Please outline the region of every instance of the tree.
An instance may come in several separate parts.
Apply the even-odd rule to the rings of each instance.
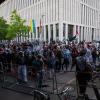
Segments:
[[[5,40],[6,38],[7,32],[8,34],[8,29],[9,25],[8,25],[6,20],[2,17],[0,17],[0,40]]]
[[[8,29],[8,35],[7,33],[6,38],[10,40],[11,39],[15,38],[17,36],[25,36],[26,32],[27,34],[29,30],[29,27],[25,25],[26,20],[23,19],[18,15],[16,10],[14,10],[11,15],[10,18],[10,23]]]

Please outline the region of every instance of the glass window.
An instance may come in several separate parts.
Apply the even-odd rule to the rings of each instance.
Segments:
[[[56,27],[56,38],[59,39],[59,24],[57,22]]]
[[[68,25],[68,38],[72,38],[73,36],[73,32],[74,26],[72,25]]]
[[[64,22],[63,27],[63,37],[65,37],[66,31],[66,24]]]
[[[50,40],[54,41],[53,40],[53,24],[51,24],[50,27],[50,31],[51,35]]]
[[[94,28],[92,28],[92,42],[94,39]]]
[[[46,41],[48,41],[48,25],[44,26],[46,27]]]
[[[81,37],[81,33],[82,27],[80,25],[79,32],[79,40],[82,41]]]
[[[83,42],[84,40],[84,36],[85,28],[83,26]]]
[[[40,36],[39,27],[37,27],[38,38],[39,40]]]

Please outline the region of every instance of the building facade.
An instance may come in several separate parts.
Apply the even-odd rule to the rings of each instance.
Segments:
[[[100,33],[100,0],[6,0],[5,2],[0,5],[0,17],[2,16],[9,21],[9,18],[11,13],[15,8],[19,14],[22,18],[26,19],[26,24],[29,25],[29,23],[30,19],[34,19],[36,23],[36,33],[29,33],[29,36],[25,38],[21,37],[21,40],[24,41],[27,39],[31,40],[35,39],[39,39],[47,41],[54,40],[59,40],[68,39],[69,36],[75,36],[77,33],[77,37],[78,41],[86,40],[88,42],[94,40],[99,40],[100,36],[99,31]],[[40,18],[42,21],[42,31],[40,34],[39,30],[40,24]]]

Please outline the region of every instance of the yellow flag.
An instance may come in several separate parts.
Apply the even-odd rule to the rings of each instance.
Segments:
[[[32,31],[32,20],[31,18],[29,23],[30,31],[31,33]]]

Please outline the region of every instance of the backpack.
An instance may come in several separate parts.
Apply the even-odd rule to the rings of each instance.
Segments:
[[[84,77],[87,81],[91,80],[92,76],[92,73],[91,66],[86,63],[86,61],[85,57],[77,57],[77,61],[78,71],[78,73],[82,74],[79,76],[83,75],[81,76]]]
[[[62,52],[64,59],[68,59],[68,52],[67,54],[66,50],[62,51]]]
[[[78,57],[76,58],[77,62],[78,70],[80,71],[84,71],[85,70],[86,62],[85,58],[83,57]]]

